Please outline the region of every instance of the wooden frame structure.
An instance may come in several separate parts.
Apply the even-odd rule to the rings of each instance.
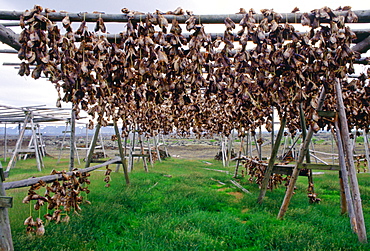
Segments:
[[[65,121],[69,117],[69,113],[65,113],[67,109],[47,108],[40,106],[19,107],[15,107],[3,105],[0,105],[0,123],[10,123],[22,125],[20,131],[14,150],[6,168],[6,172],[9,172],[11,168],[15,166],[17,158],[20,154],[35,154],[37,165],[39,172],[43,167],[42,157],[46,154],[43,140],[39,131],[37,131],[38,123]],[[25,131],[27,130],[31,130],[32,134],[28,149],[22,149],[21,146],[24,139]],[[4,147],[4,152],[6,155],[7,149],[7,145],[5,142]]]
[[[347,120],[344,110],[343,97],[341,93],[341,83],[336,79],[335,87],[338,102],[337,107],[337,116],[335,130],[337,134],[338,143],[337,145],[342,157],[340,164],[342,175],[347,177],[347,172],[352,185],[349,187],[348,180],[343,179],[344,187],[346,191],[346,201],[351,203],[348,208],[354,207],[349,209],[350,213],[351,222],[355,221],[354,230],[358,235],[360,242],[367,242],[365,225],[363,218],[361,201],[356,174],[353,162],[353,151],[351,140],[348,139],[349,134]],[[310,161],[309,156],[309,145],[314,131],[312,127],[309,127],[307,132],[303,127],[304,134],[303,135],[304,141],[300,148],[298,160],[292,171],[292,176],[279,213],[278,218],[283,218],[293,194],[294,186],[299,174],[300,169],[304,168],[304,158],[308,165]],[[129,17],[125,14],[97,14],[87,13],[83,14],[77,13],[56,13],[48,13],[48,18],[53,21],[60,21],[68,14],[70,21],[77,21],[96,22],[100,17],[106,22],[127,22]],[[286,121],[283,117],[280,122],[281,126],[272,149],[272,153],[266,171],[259,198],[259,202],[262,202],[266,192],[268,182],[274,167],[276,158]],[[240,22],[243,16],[239,14],[231,15],[195,15],[196,22],[209,23],[215,24],[224,22],[225,18],[229,18],[236,22]],[[365,52],[370,48],[370,30],[358,30],[353,32],[357,34],[356,44],[352,49],[360,53]],[[17,50],[21,47],[17,40],[17,35],[3,25],[0,25],[0,40]],[[12,11],[0,11],[0,20],[19,20],[22,12]],[[282,18],[281,22],[294,23],[301,19],[302,13],[282,13]],[[353,11],[357,15],[359,23],[370,23],[370,10]],[[187,15],[165,15],[168,21],[175,19],[180,23],[184,23],[190,17]],[[323,87],[318,102],[322,104],[325,99],[326,91]],[[145,19],[145,15],[134,15],[131,20],[138,21]],[[253,16],[259,23],[263,18],[263,14],[256,14]],[[113,40],[118,36],[114,34],[107,36],[108,40]],[[356,63],[368,64],[367,60],[356,60]],[[121,159],[125,158],[119,141]],[[347,15],[347,11],[334,14],[341,16]],[[212,34],[210,38],[214,39],[220,34]],[[116,135],[119,133],[115,123]],[[75,154],[71,154],[71,161],[74,155]],[[302,125],[306,123],[302,120]],[[349,165],[346,167],[345,161]],[[128,171],[124,169],[126,175]],[[128,178],[125,182],[129,183]],[[94,147],[92,143],[90,147]],[[318,109],[320,111],[320,104]]]

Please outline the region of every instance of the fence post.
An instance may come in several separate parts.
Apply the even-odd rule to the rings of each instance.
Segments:
[[[0,162],[0,250],[3,251],[13,251],[14,249],[12,239],[10,224],[8,212],[8,208],[12,207],[12,197],[6,197],[5,190],[3,186],[3,181],[5,180],[4,175],[3,169]]]

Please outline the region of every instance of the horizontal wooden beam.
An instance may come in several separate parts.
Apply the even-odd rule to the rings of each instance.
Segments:
[[[62,174],[54,174],[56,175],[51,175],[27,179],[18,181],[6,182],[3,183],[4,189],[7,190],[16,188],[27,187],[33,185],[37,183],[41,180],[47,183],[54,182],[52,181],[59,180],[63,180],[63,178]],[[121,161],[120,157],[116,157],[103,163],[98,165],[82,169],[76,170],[77,171],[81,173],[90,172],[96,169]],[[67,172],[68,176],[72,174],[72,172]]]
[[[126,14],[107,14],[87,13],[85,12],[77,13],[53,12],[47,14],[49,19],[53,21],[61,21],[64,17],[68,15],[71,21],[79,21],[96,22],[100,16],[105,22],[127,22],[129,18]],[[239,23],[244,16],[243,14],[221,14],[195,15],[197,23],[210,24],[223,24],[227,17],[231,18],[234,22]],[[301,21],[302,13],[280,13],[282,16],[281,23],[300,23]],[[23,14],[23,11],[8,11],[2,10],[0,13],[0,20],[19,20],[21,15]],[[354,12],[358,17],[358,23],[370,23],[370,10],[355,10]],[[187,15],[164,15],[170,23],[174,18],[180,23],[184,23],[191,16]],[[144,13],[140,15],[133,15],[132,20],[137,22],[145,20],[146,16]],[[253,16],[258,23],[265,17],[261,14],[255,14]],[[347,11],[333,11],[338,16],[347,16]],[[321,19],[319,23],[328,23],[327,19]],[[309,15],[313,15],[310,12]]]
[[[336,112],[334,111],[317,111],[318,115],[322,117],[334,117],[336,116]]]

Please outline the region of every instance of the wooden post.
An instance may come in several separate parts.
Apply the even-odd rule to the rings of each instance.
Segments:
[[[358,183],[356,169],[354,163],[353,149],[351,143],[349,136],[350,132],[349,131],[348,125],[343,98],[340,80],[336,78],[334,82],[335,82],[335,87],[337,99],[337,107],[340,125],[341,127],[341,134],[343,141],[343,146],[348,166],[348,170],[349,178],[351,183],[352,197],[353,201],[356,220],[357,233],[359,241],[362,243],[367,243],[366,229],[363,214],[362,205]]]
[[[65,140],[68,127],[69,119],[66,123],[63,137],[62,142],[60,147],[59,156],[57,162],[58,163],[59,163],[61,158],[62,150],[63,149]]]
[[[335,160],[334,153],[335,155],[334,150],[334,136],[332,132],[331,142],[332,148],[332,163],[334,166],[335,162]]]
[[[128,184],[129,186],[130,182],[127,167],[125,160],[125,154],[122,147],[121,135],[120,135],[116,120],[115,122],[114,120],[114,127],[115,133],[117,137],[119,152],[123,168],[125,178],[127,186]]]
[[[89,146],[89,138],[88,133],[89,127],[88,129],[88,124],[86,124],[86,131],[85,146],[86,150],[85,159],[87,159],[88,154],[89,150],[88,152]]]
[[[135,141],[136,131],[136,127],[134,124],[133,131],[132,129],[133,135],[131,145],[129,160],[130,160],[129,168],[130,172],[133,170],[134,166],[134,157],[133,157],[135,149]]]
[[[163,142],[166,155],[166,157],[170,157],[170,155],[169,155],[167,146],[166,142],[164,138],[164,136],[162,133],[161,137],[162,135],[162,142]]]
[[[292,172],[291,178],[288,186],[286,192],[283,202],[278,215],[278,219],[282,219],[284,216],[287,210],[294,191],[294,188],[299,175],[299,169],[307,153],[309,144],[313,135],[314,130],[313,129],[310,125],[306,138],[301,146],[299,156],[296,164]],[[322,88],[320,96],[318,101],[318,105],[317,110],[321,110],[322,107],[326,96],[326,92],[324,88]]]
[[[150,144],[150,139],[149,141],[150,138],[149,137],[147,138],[148,144],[148,150],[150,163],[152,168],[153,168],[154,165],[153,162],[152,152]]]
[[[240,144],[239,152],[238,153],[236,166],[233,178],[236,178],[238,174],[238,172],[240,161],[241,156],[243,148],[244,137],[241,137]]]
[[[302,135],[304,141],[307,135],[307,131],[306,122],[304,114],[303,107],[302,103],[301,102],[299,107],[300,111],[300,120],[302,131]],[[311,193],[314,193],[314,186],[312,173],[312,169],[309,169],[307,173],[308,177],[308,185],[310,189],[311,187]],[[309,149],[307,150],[306,159],[306,163],[311,163]]]
[[[70,120],[71,126],[70,143],[70,165],[69,169],[70,171],[74,169],[75,151],[75,118],[76,114],[73,108],[72,107],[71,116],[71,122]]]
[[[36,158],[38,171],[42,171],[41,170],[44,166],[40,155],[39,142],[38,142],[35,130],[35,126],[33,122],[33,118],[31,115],[30,121],[32,133],[33,138],[33,142],[35,151],[35,156]]]
[[[223,164],[223,167],[226,167],[226,163],[225,160],[226,160],[224,148],[224,140],[222,136],[220,136],[221,151],[221,155]]]
[[[93,135],[92,141],[89,148],[88,157],[87,155],[85,166],[86,168],[89,167],[92,159],[92,156],[94,152],[96,145],[96,144],[100,130],[101,126],[100,124],[97,124],[95,128],[94,137]]]
[[[9,218],[8,211],[7,207],[11,207],[12,205],[11,203],[10,205],[6,205],[6,208],[4,205],[0,207],[0,250],[13,251],[14,249],[12,239],[10,224]],[[5,190],[3,186],[3,181],[5,180],[3,170],[0,162],[0,197],[7,198],[12,202],[11,197],[6,197]]]
[[[364,129],[363,134],[364,140],[365,152],[366,158],[365,156],[367,163],[367,172],[370,172],[370,160],[369,145],[367,133]]]
[[[153,137],[154,141],[154,145],[158,156],[157,157],[160,162],[162,162],[160,155],[160,153],[156,138],[156,136]]]
[[[16,143],[14,151],[10,160],[7,167],[6,171],[8,172],[14,165],[16,161],[16,157],[18,156],[18,150],[21,146],[28,121],[29,121],[31,114],[29,113],[27,113],[24,121],[22,129],[20,131],[19,136]]]
[[[141,154],[143,155],[142,157],[144,169],[147,173],[148,172],[148,168],[147,164],[146,157],[144,157],[145,151],[144,153],[143,139],[142,134],[138,133],[139,141],[141,150]]]
[[[5,123],[4,128],[4,162],[6,162],[7,154],[7,123]]]
[[[233,139],[233,134],[232,131],[227,139],[226,137],[227,141],[227,150],[226,155],[227,153],[226,157],[227,155],[227,166],[231,165],[230,164],[231,156],[232,147],[234,138]]]
[[[272,124],[271,139],[271,152],[272,152],[275,146],[274,145],[274,137],[275,137],[274,135],[275,131],[274,133],[275,128],[274,119],[274,109],[272,106]],[[261,136],[261,126],[260,128],[260,138]],[[262,144],[261,146],[261,156],[262,154]],[[280,141],[279,144],[280,146]]]
[[[100,130],[99,136],[99,140],[102,148],[104,158],[107,157],[107,156],[104,145],[104,139],[102,134]]]
[[[258,199],[258,203],[262,203],[266,193],[268,185],[272,172],[281,141],[286,123],[286,113],[282,119],[281,118],[280,127],[274,145],[273,143],[273,148],[271,154],[268,165],[266,168],[262,182],[260,192]]]
[[[260,147],[262,147],[262,145],[259,145],[256,138],[256,135],[255,132],[253,136],[255,144],[258,155],[259,160],[263,159],[262,158],[262,156],[261,152]]]
[[[248,156],[250,157],[252,156],[249,156],[249,131],[248,131],[246,135],[246,146],[244,155]]]
[[[343,187],[346,202],[344,206],[344,200],[341,200],[341,204],[342,208],[341,212],[342,214],[348,211],[348,213],[350,220],[351,225],[353,230],[355,231],[356,221],[356,219],[354,213],[353,203],[349,182],[348,177],[348,173],[345,159],[342,139],[340,130],[337,119],[336,121],[335,119],[334,125],[336,136],[335,138],[334,136],[334,132],[332,132],[333,136],[336,140],[338,151],[339,164],[341,169],[340,174],[340,182],[341,188]],[[341,192],[341,199],[342,197],[342,190]],[[346,208],[343,207],[346,205]]]

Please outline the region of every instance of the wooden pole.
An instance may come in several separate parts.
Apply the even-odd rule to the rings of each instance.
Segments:
[[[114,127],[115,133],[117,137],[119,152],[123,168],[125,178],[127,186],[128,185],[130,185],[130,181],[128,173],[127,166],[125,160],[125,154],[122,147],[121,135],[120,135],[116,120],[115,122],[114,120]]]
[[[284,132],[284,130],[286,123],[286,113],[281,120],[280,123],[280,127],[274,145],[273,143],[273,148],[271,154],[268,165],[265,171],[263,180],[262,181],[260,192],[258,199],[258,203],[262,203],[266,193],[268,185],[272,172],[275,162],[276,158],[280,145],[281,140]]]
[[[157,143],[157,139],[156,138],[158,137],[155,136],[153,137],[154,141],[154,145],[158,156],[157,157],[160,163],[161,162],[162,162],[160,155],[159,147]]]
[[[148,168],[147,164],[146,157],[144,157],[145,151],[144,153],[143,139],[142,134],[138,133],[138,136],[141,150],[141,154],[143,155],[142,157],[144,169],[147,173],[148,172]]]
[[[32,133],[33,139],[33,143],[35,152],[35,156],[36,158],[38,171],[42,171],[41,170],[44,166],[43,167],[43,163],[41,159],[39,148],[39,144],[37,140],[36,132],[35,131],[35,126],[33,122],[33,118],[31,115],[30,121]]]
[[[365,155],[367,156],[365,156],[367,163],[367,172],[370,172],[370,162],[369,147],[368,137],[366,132],[364,129],[363,133],[364,141],[365,151]]]
[[[63,150],[65,140],[68,127],[69,119],[66,123],[63,137],[62,142],[60,147],[59,156],[57,162],[58,164],[60,161],[62,153],[62,148]]]
[[[7,123],[5,123],[4,128],[4,162],[6,162],[7,154]]]
[[[70,143],[70,164],[69,169],[70,171],[74,169],[75,151],[75,118],[76,114],[72,107],[71,116],[71,120],[70,125],[71,123]]]
[[[150,163],[152,168],[153,168],[154,165],[153,162],[152,152],[150,144],[150,140],[148,139],[150,139],[148,136],[147,140],[148,144],[148,150]]]
[[[163,145],[164,143],[165,154],[166,152],[166,157],[170,157],[170,155],[169,155],[167,146],[166,142],[164,138],[164,136],[165,135],[161,134]]]
[[[271,152],[273,151],[274,147],[274,141],[275,133],[274,129],[275,131],[274,116],[274,109],[272,106],[272,124],[271,139]],[[262,135],[261,134],[261,126],[260,129],[260,139]],[[262,144],[261,146],[261,156],[262,154]],[[279,144],[280,146],[280,141]]]
[[[256,138],[256,135],[255,132],[253,136],[255,144],[258,155],[259,160],[263,159],[262,158],[262,156],[261,152],[260,147],[262,147],[262,145],[259,145]]]
[[[34,178],[30,178],[22,180],[9,182],[5,182],[3,185],[5,190],[13,189],[15,188],[28,187],[37,183],[41,180],[46,182],[47,183],[54,182],[52,181],[59,180],[63,180],[63,175],[61,174],[53,174],[55,175],[50,175],[39,177]],[[103,163],[97,165],[82,169],[78,169],[77,171],[81,173],[90,172],[99,168],[116,163],[121,161],[120,157],[116,157]],[[71,172],[67,172],[67,175],[71,175],[73,173]]]
[[[232,147],[234,138],[233,135],[233,134],[232,131],[227,139],[228,140],[227,143],[227,166],[231,165],[230,164],[231,156]]]
[[[130,17],[126,14],[110,14],[86,13],[84,16],[80,13],[71,13],[67,13],[71,21],[75,21],[80,22],[84,20],[87,22],[96,22],[100,17],[106,22],[127,22]],[[224,23],[225,18],[229,17],[236,23],[240,22],[244,16],[243,14],[204,14],[202,15],[193,15],[196,19],[196,23],[201,23],[205,24],[210,23],[218,24]],[[280,21],[282,23],[300,23],[303,13],[281,13],[282,17]],[[23,11],[12,11],[0,10],[0,20],[19,20],[21,15],[23,14]],[[358,23],[370,23],[370,15],[368,10],[352,10],[358,16]],[[62,21],[66,14],[62,12],[48,12],[48,18],[52,21]],[[189,16],[190,15],[174,15],[165,15],[166,19],[170,22],[174,19],[178,20],[179,23],[185,23]],[[146,19],[147,15],[145,14],[137,14],[132,17],[132,22],[139,22]],[[254,14],[253,17],[258,23],[266,17],[262,14]],[[334,11],[334,14],[338,16],[347,16],[348,11]],[[329,23],[329,20],[322,19],[321,23]],[[314,14],[309,12],[309,18],[313,18]]]
[[[352,196],[354,206],[354,210],[356,219],[356,223],[358,238],[361,243],[367,243],[366,229],[363,214],[360,192],[358,184],[356,168],[355,169],[354,161],[353,150],[349,136],[350,132],[349,131],[346,113],[344,104],[340,80],[335,78],[335,87],[337,99],[337,107],[340,125],[341,127],[341,134],[343,141],[343,146],[345,154],[347,160],[349,177],[351,184]]]
[[[133,131],[132,129],[133,135],[131,144],[130,155],[130,161],[129,168],[130,172],[133,170],[134,166],[134,157],[133,157],[135,149],[135,145],[136,141],[135,143],[136,131],[136,127],[134,124]]]
[[[8,172],[14,165],[16,161],[16,157],[18,156],[18,151],[21,146],[28,121],[30,118],[31,114],[29,113],[27,113],[24,121],[23,126],[19,134],[19,136],[16,143],[14,151],[10,160],[7,166],[7,167],[6,171]]]
[[[225,156],[224,145],[224,141],[223,136],[220,136],[221,151],[221,155],[223,164],[223,167],[226,167]]]
[[[0,207],[0,250],[13,251],[14,249],[12,239],[10,224],[9,218],[8,211],[7,207]],[[4,179],[4,175],[3,170],[0,162],[0,177],[1,175],[0,182],[0,194],[1,198],[6,196],[5,190],[3,184]]]
[[[104,158],[105,157],[107,157],[107,156],[104,145],[104,139],[102,134],[100,130],[99,135],[99,139],[102,149]]]
[[[86,151],[85,158],[87,159],[88,154],[89,150],[88,152],[89,146],[89,138],[88,133],[89,127],[88,129],[88,124],[86,124],[86,132],[85,145]]]
[[[235,170],[233,178],[236,178],[238,174],[239,164],[240,164],[240,160],[242,153],[243,147],[244,137],[241,137],[240,143],[240,147],[239,149],[237,161]]]
[[[86,159],[85,168],[89,167],[92,159],[92,156],[94,152],[96,145],[97,141],[101,126],[100,124],[97,124],[95,128],[94,137],[93,135],[92,141],[89,148],[88,155]]]
[[[334,125],[336,136],[336,141],[338,149],[338,153],[339,163],[341,169],[340,174],[341,178],[340,182],[343,183],[343,187],[346,203],[347,209],[350,220],[351,225],[353,230],[355,231],[356,221],[355,215],[354,214],[354,210],[352,197],[348,178],[348,173],[345,159],[342,139],[340,130],[337,119],[336,121],[335,119]],[[342,201],[343,206],[342,209],[342,213],[345,213],[344,206],[344,202]],[[333,133],[333,139],[334,137],[334,131]]]
[[[300,113],[300,121],[302,130],[302,134],[303,140],[305,139],[307,135],[307,131],[306,122],[304,114],[303,107],[302,103],[301,102],[299,107]],[[312,173],[312,169],[309,169],[307,173],[308,179],[308,185],[311,193],[314,193],[314,186]],[[310,154],[309,149],[307,150],[306,159],[306,163],[311,163]]]
[[[309,144],[313,135],[314,131],[311,125],[306,136],[306,138],[301,146],[299,156],[296,164],[292,172],[291,178],[288,186],[286,192],[283,202],[278,215],[278,219],[282,219],[284,216],[288,208],[291,199],[293,195],[295,185],[299,175],[299,169],[307,153]],[[320,96],[318,101],[318,105],[317,110],[320,110],[322,107],[326,96],[326,92],[324,88],[322,88]]]

